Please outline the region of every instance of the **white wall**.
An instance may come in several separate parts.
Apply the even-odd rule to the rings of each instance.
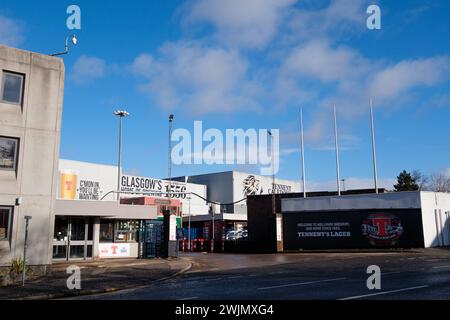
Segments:
[[[60,195],[61,185],[61,174],[67,173],[68,174],[74,174],[77,176],[76,195],[76,200],[80,200],[80,196],[84,198],[93,192],[90,191],[98,192],[97,190],[81,190],[86,192],[80,192],[81,186],[80,185],[80,181],[90,181],[99,183],[99,187],[98,191],[99,200],[109,192],[112,191],[117,190],[117,166],[106,165],[61,159],[59,160],[58,189],[57,198],[61,199]],[[102,200],[111,201],[115,199],[115,194],[111,193]],[[90,199],[94,201],[98,199]],[[87,200],[86,198],[81,200]]]
[[[337,196],[302,198],[292,198],[282,199],[282,212],[288,212],[313,211],[325,211],[348,210],[385,209],[408,209],[413,208],[417,209],[421,206],[419,192],[403,192],[401,193],[364,194],[360,195],[349,195]]]
[[[97,193],[100,199],[109,192],[117,189],[117,166],[106,165],[61,159],[59,163],[58,194],[58,199],[61,199],[60,195],[61,185],[61,173],[74,174],[77,178],[77,190],[75,200],[90,200],[88,199],[80,199],[80,195],[87,194],[80,192],[81,188],[80,181],[88,181],[98,183],[99,188],[93,192]],[[158,197],[165,197],[161,192],[166,192],[169,181],[155,178],[122,175],[121,183],[120,190],[134,193],[130,194],[121,194],[121,197],[135,197],[140,195],[144,195]],[[187,215],[190,209],[191,215],[208,214],[208,205],[205,201],[196,196],[192,195],[190,206],[187,198],[179,197],[174,197],[182,201],[182,211]],[[207,197],[207,188],[205,185],[172,181],[172,192],[193,192],[205,198]],[[115,198],[115,194],[111,193],[102,200],[107,201],[113,201]],[[142,180],[146,180],[148,187],[144,185],[139,185]],[[92,193],[93,189],[88,191]],[[137,184],[133,183],[139,181]]]
[[[233,201],[238,201],[244,198],[248,195],[255,194],[272,194],[272,185],[273,181],[272,177],[255,175],[234,171],[233,174]],[[276,193],[293,193],[300,192],[300,182],[291,180],[275,179]],[[247,207],[245,201],[234,206],[234,214],[247,214]]]
[[[446,212],[450,212],[450,193],[421,192],[422,215],[422,219],[424,231],[424,237],[425,247],[429,247],[450,246],[450,223],[449,214],[446,215]]]
[[[0,206],[14,207],[12,225],[9,241],[0,241],[0,265],[9,265],[12,259],[17,259],[23,256],[24,232],[25,223],[24,216],[32,216],[29,228],[29,239],[27,259],[31,265],[50,265],[52,257],[52,240],[54,220],[54,208],[56,195],[57,171],[59,153],[62,107],[64,88],[64,64],[62,59],[16,49],[0,45],[0,71],[5,70],[25,74],[22,106],[0,102],[0,135],[19,139],[18,165],[16,171],[10,171],[0,170]],[[14,205],[16,197],[22,197],[22,203],[19,207]]]

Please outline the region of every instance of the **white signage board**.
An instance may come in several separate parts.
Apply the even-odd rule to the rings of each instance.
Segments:
[[[277,241],[282,241],[282,218],[277,217],[276,220],[276,231]]]
[[[252,195],[272,194],[272,187],[273,181],[272,177],[254,175],[252,174],[247,174],[239,172],[234,172],[234,176],[233,178],[234,184],[233,188],[235,200],[238,200],[247,196]],[[285,180],[279,179],[275,179],[275,194],[282,194],[296,192],[300,192],[300,183],[296,181]]]
[[[207,198],[206,185],[195,184],[176,181],[169,182],[168,180],[157,179],[146,177],[123,175],[121,178],[121,183],[120,190],[127,193],[122,194],[123,197],[135,197],[140,195],[154,197],[168,198],[169,185],[171,195],[169,196],[173,199],[180,200],[182,203],[182,210],[184,215],[188,215],[189,211],[193,214],[208,214],[208,207],[206,201],[199,197]],[[189,202],[189,193],[196,193],[191,195],[191,198]]]
[[[99,246],[99,257],[102,258],[121,258],[130,257],[131,253],[130,246],[130,244],[124,243],[123,244],[119,243],[100,243]]]
[[[169,241],[176,241],[177,239],[176,233],[177,223],[177,218],[175,215],[171,215],[170,217],[169,228]]]

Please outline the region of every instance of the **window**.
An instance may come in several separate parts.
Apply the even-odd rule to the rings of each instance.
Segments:
[[[0,207],[0,241],[4,241],[9,239],[10,226],[12,213],[12,208],[10,207]]]
[[[3,71],[1,91],[0,89],[1,96],[0,97],[3,102],[15,104],[20,105],[22,104],[23,90],[24,78],[26,77],[22,74],[20,74],[4,71]]]
[[[140,220],[120,220],[116,221],[112,220],[101,220],[100,223],[100,239],[99,239],[101,243],[120,242],[138,242],[138,234],[140,226]]]
[[[113,242],[114,238],[114,222],[110,220],[101,220],[100,223],[100,242]]]
[[[121,220],[116,222],[115,227],[115,242],[137,242],[137,234],[139,230],[139,221],[137,220],[131,220],[129,221]]]
[[[19,140],[15,138],[1,137],[0,135],[0,170],[8,170],[15,171],[17,163],[18,155],[18,148]]]

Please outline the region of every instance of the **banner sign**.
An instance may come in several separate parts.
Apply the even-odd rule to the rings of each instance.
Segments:
[[[130,248],[130,244],[122,243],[124,244],[116,243],[100,243],[99,246],[99,254],[100,258],[113,258],[130,257],[131,253]]]
[[[168,197],[168,194],[163,194],[169,192],[169,186],[171,186],[170,190],[171,194],[171,198],[175,198],[186,199],[188,195],[184,194],[180,194],[178,193],[195,192],[195,191],[188,188],[189,184],[175,181],[170,182],[166,180],[156,179],[143,177],[133,176],[129,176],[125,175],[121,177],[121,191],[129,192],[139,194],[143,193],[149,196],[160,197]]]
[[[177,216],[173,215],[170,215],[169,226],[169,241],[175,241],[177,240],[177,236],[176,232],[177,228]]]
[[[100,200],[101,195],[102,191],[99,181],[91,180],[79,179],[78,175],[74,173],[62,172],[60,175],[60,194],[58,198],[66,200]]]
[[[311,249],[334,249],[387,248],[419,248],[424,246],[421,213],[419,209],[409,210],[390,210],[339,212],[312,212],[290,213],[283,215],[284,233],[284,248],[288,250]]]

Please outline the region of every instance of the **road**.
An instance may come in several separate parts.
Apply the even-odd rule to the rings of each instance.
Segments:
[[[93,300],[105,299],[162,300],[248,300],[252,299],[271,300],[316,300],[401,299],[450,299],[450,250],[430,249],[417,251],[380,253],[319,253],[260,255],[193,255],[189,257],[195,263],[191,271],[173,279],[131,290],[108,294],[77,298]],[[369,276],[366,272],[369,265],[378,265],[381,269],[381,290],[368,290],[366,283]]]

